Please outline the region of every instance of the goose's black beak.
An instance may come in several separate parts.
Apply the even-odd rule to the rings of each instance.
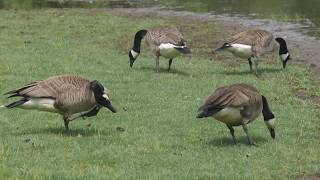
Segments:
[[[130,50],[129,55],[130,67],[132,68],[133,65],[136,59],[137,58],[134,58]]]
[[[131,69],[134,63],[135,59],[131,59],[130,57],[130,65]]]
[[[275,131],[275,118],[271,118],[273,119],[269,119],[264,121],[269,131],[272,138],[275,139],[276,134]],[[270,115],[274,117],[274,115],[272,114]],[[266,117],[264,114],[264,118]]]
[[[101,105],[107,108],[114,113],[118,112],[116,110],[111,103],[111,102],[108,97],[107,94],[105,94],[101,97],[103,97],[103,101],[102,101]]]
[[[289,60],[291,60],[291,59],[290,55],[289,55],[286,60],[282,61],[283,65],[283,69],[285,69],[286,65]]]
[[[117,112],[115,108],[113,106],[110,101],[109,102],[104,105],[104,106],[114,113],[116,113]]]
[[[225,48],[229,48],[232,46],[228,43],[224,43],[221,47],[214,50],[213,51],[214,54],[216,51],[221,51],[227,49]]]
[[[182,48],[174,48],[177,49],[180,53],[184,54],[188,54],[192,52],[191,51],[188,47],[184,47]]]
[[[270,128],[269,131],[272,138],[275,139],[276,134],[275,133],[275,129],[274,128]]]

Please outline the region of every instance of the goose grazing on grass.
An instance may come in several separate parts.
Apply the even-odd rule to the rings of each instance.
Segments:
[[[96,116],[101,107],[105,107],[115,113],[116,109],[112,105],[107,94],[104,90],[104,88],[98,80],[90,81],[77,75],[62,75],[51,77],[45,80],[33,82],[15,90],[10,91],[4,94],[9,95],[8,98],[17,97],[22,97],[22,98],[4,107],[11,108],[33,109],[61,114],[63,117],[65,127],[68,131],[68,125],[70,121],[80,117],[87,117]]]
[[[139,30],[135,35],[133,47],[129,52],[130,67],[132,67],[135,61],[140,53],[141,41],[144,37],[147,43],[156,57],[156,67],[157,73],[159,70],[159,57],[162,56],[169,59],[169,64],[168,71],[170,71],[171,65],[174,58],[181,54],[185,54],[190,53],[190,49],[187,47],[186,42],[183,38],[182,34],[178,30],[177,28],[161,27],[157,27],[159,28],[155,28],[147,30]]]
[[[264,121],[268,128],[272,138],[275,138],[275,118],[269,107],[268,103],[265,97],[259,93],[257,89],[249,85],[245,84],[235,84],[233,85],[225,86],[216,89],[213,94],[208,97],[205,102],[204,105],[199,108],[199,113],[196,118],[203,118],[207,117],[212,116],[216,119],[226,124],[229,129],[232,136],[234,142],[236,143],[233,126],[238,126],[242,125],[243,129],[246,133],[249,145],[254,145],[255,143],[252,138],[248,130],[247,125],[258,117],[262,113]]]
[[[272,52],[278,49],[279,51],[279,55],[282,61],[283,68],[285,68],[288,60],[290,60],[290,55],[288,51],[286,42],[283,38],[279,37],[274,39],[272,33],[264,30],[256,29],[252,29],[240,33],[233,36],[221,47],[213,51],[217,51],[226,50],[230,52],[235,56],[242,58],[248,59],[251,73],[252,71],[252,62],[251,60],[253,57],[254,61],[255,73],[258,77],[258,66],[259,60],[261,56],[267,53]]]

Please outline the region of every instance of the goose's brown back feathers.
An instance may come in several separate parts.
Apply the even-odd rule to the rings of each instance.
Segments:
[[[271,50],[273,50],[276,44],[274,37],[272,33],[268,31],[259,29],[251,29],[237,34],[233,36],[227,40],[227,43],[234,44],[240,44],[252,46],[252,51],[260,54],[263,54]]]
[[[262,109],[262,97],[256,88],[252,86],[245,84],[234,84],[232,85],[226,86],[218,88],[213,92],[213,94],[208,97],[205,102],[204,105],[199,108],[200,113],[197,117],[206,117],[211,116],[223,109],[228,107],[232,108],[236,108],[240,110],[241,116],[243,116],[243,120],[246,124],[253,120],[261,113]],[[241,123],[239,121],[239,126]]]
[[[179,30],[177,28],[173,27],[158,27],[150,29],[149,29],[146,36],[147,42],[152,43],[158,46],[163,43],[170,43],[176,45],[183,45],[182,43],[184,42],[183,37]]]
[[[204,106],[216,107],[223,108],[227,106],[234,107],[240,107],[247,106],[261,100],[261,96],[257,89],[252,86],[245,84],[233,84],[235,85],[231,85],[218,88],[214,91],[214,93],[207,98],[204,104]]]
[[[54,107],[58,109],[61,113],[65,114],[66,113],[70,115],[74,113],[80,112],[89,109],[93,107],[97,104],[95,100],[94,96],[90,88],[90,81],[86,79],[79,76],[73,75],[62,75],[51,77],[45,80],[33,82],[15,90],[5,93],[10,95],[9,97],[21,96],[26,99],[35,98],[47,98],[54,99]]]
[[[34,82],[26,85],[18,89],[11,91],[5,94],[11,94],[11,96],[33,97],[47,97],[55,99],[62,93],[66,91],[74,90],[74,89],[78,90],[89,85],[90,81],[79,76],[73,75],[62,75],[58,76],[53,76],[45,80],[39,81]]]

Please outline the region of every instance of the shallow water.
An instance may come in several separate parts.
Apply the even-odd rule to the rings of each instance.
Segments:
[[[307,33],[315,36],[320,37],[320,1],[318,0],[252,0],[203,0],[196,3],[190,0],[170,0],[166,7],[171,7],[176,10],[186,10],[198,12],[209,12],[215,14],[225,15],[230,17],[234,16],[239,17],[243,16],[255,19],[257,18],[261,19],[262,18],[274,20],[294,23],[298,23],[303,25],[301,30]]]
[[[51,8],[124,8],[147,7],[154,7],[154,6],[177,11],[188,11],[208,13],[228,16],[231,17],[243,17],[243,16],[254,19],[258,18],[262,18],[287,22],[298,23],[304,25],[299,29],[302,31],[317,37],[320,37],[320,0],[243,0],[203,0],[201,1],[187,0],[111,0],[0,0],[0,9],[28,9]]]

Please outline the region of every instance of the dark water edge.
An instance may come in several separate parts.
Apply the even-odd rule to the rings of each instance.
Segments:
[[[207,13],[217,15],[222,15],[226,17],[242,18],[242,17],[253,20],[258,19],[264,19],[273,20],[281,22],[288,22],[294,24],[299,24],[299,31],[315,37],[320,38],[320,0],[242,0],[203,0],[199,1],[189,0],[0,0],[0,9],[14,9],[18,10],[21,9],[26,10],[52,8],[84,8],[88,9],[93,8],[135,8],[156,7],[167,10],[180,11],[187,11],[201,13]]]

